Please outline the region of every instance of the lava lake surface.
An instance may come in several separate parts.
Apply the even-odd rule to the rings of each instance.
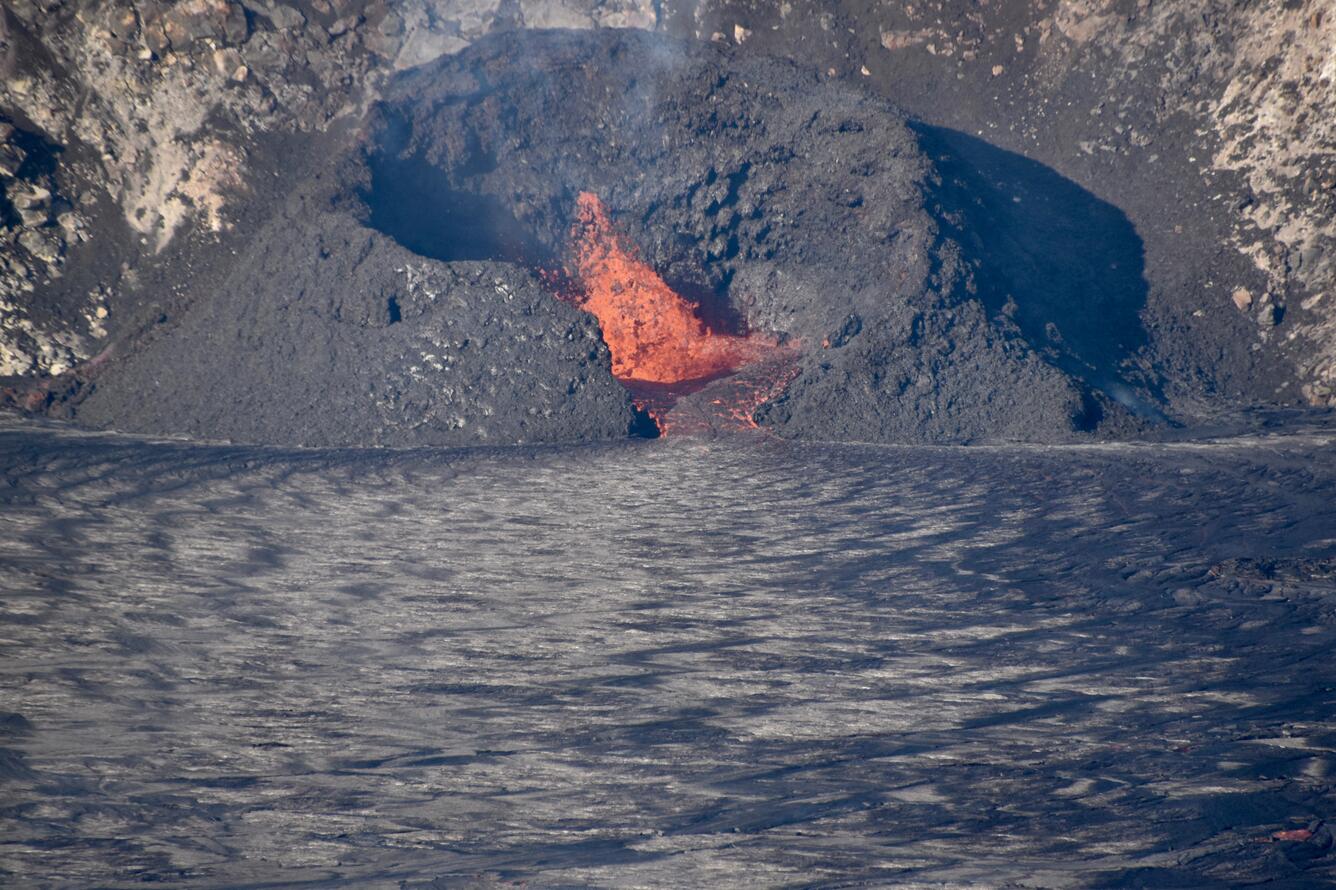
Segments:
[[[1336,765],[1336,470],[1326,429],[1169,443],[956,447],[795,444],[759,434],[590,445],[448,450],[299,450],[150,440],[6,418],[0,436],[5,469],[0,547],[0,881],[9,886],[126,886],[148,881],[206,887],[703,886],[1237,886],[1314,886],[1336,878],[1330,826]]]

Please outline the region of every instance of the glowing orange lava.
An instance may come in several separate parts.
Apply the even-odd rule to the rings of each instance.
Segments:
[[[613,375],[624,381],[671,383],[708,378],[734,371],[777,345],[772,339],[757,336],[741,337],[713,332],[697,317],[694,306],[672,290],[654,270],[626,249],[612,227],[607,210],[596,195],[584,191],[579,195],[572,237],[576,276],[584,289],[578,305],[598,318],[611,353]]]

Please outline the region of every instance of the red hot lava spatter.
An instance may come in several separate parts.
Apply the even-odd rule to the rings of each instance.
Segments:
[[[650,266],[638,258],[614,230],[607,209],[596,195],[584,191],[577,198],[576,216],[571,233],[574,277],[581,289],[574,302],[598,318],[611,355],[613,374],[637,395],[637,403],[649,412],[664,433],[673,425],[668,410],[682,397],[746,366],[785,356],[791,359],[797,351],[765,335],[739,336],[712,331],[696,314],[696,307],[671,289]],[[712,400],[724,418],[731,418],[739,426],[757,426],[752,416],[759,405],[779,394],[796,373],[790,360],[773,380],[747,383],[733,396]]]

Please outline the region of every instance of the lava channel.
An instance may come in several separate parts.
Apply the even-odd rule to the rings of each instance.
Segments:
[[[754,400],[757,387],[773,397],[792,379],[794,348],[762,334],[740,336],[713,331],[697,316],[697,307],[671,289],[651,266],[639,259],[614,230],[607,209],[596,195],[583,191],[577,198],[576,217],[571,232],[572,276],[580,289],[572,301],[598,319],[611,354],[613,373],[632,393],[641,408],[648,411],[664,434],[668,429],[667,413],[680,397],[704,388],[709,382],[756,364],[770,365],[787,356],[778,386],[748,387],[748,395],[734,404],[717,403],[722,417],[733,421],[733,426],[756,426],[752,416],[760,403]]]

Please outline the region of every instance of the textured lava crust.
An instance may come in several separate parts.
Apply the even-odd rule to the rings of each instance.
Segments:
[[[855,85],[831,80],[795,64],[629,31],[504,33],[397,78],[356,139],[300,184],[211,290],[202,289],[182,316],[123,349],[80,397],[76,416],[85,423],[149,432],[308,445],[414,445],[585,440],[627,435],[644,424],[614,378],[594,319],[558,299],[578,193],[592,191],[612,210],[614,225],[716,331],[760,332],[798,350],[798,366],[787,388],[755,413],[756,421],[786,437],[898,442],[1053,441],[1136,430],[1140,422],[1123,406],[1154,406],[1155,386],[1128,371],[1139,336],[1135,262],[1116,279],[1130,286],[1100,289],[1113,276],[1086,268],[1108,256],[1073,252],[1034,272],[1048,242],[1021,218],[1005,241],[988,234],[1003,212],[971,201],[970,158],[958,152],[944,178],[929,156],[946,158],[941,136],[914,129],[901,112]],[[1080,269],[1089,303],[1077,305],[1061,270]]]
[[[608,352],[591,317],[551,298],[530,273],[511,264],[467,261],[448,264],[417,256],[345,214],[299,211],[281,213],[256,239],[215,293],[197,303],[176,325],[100,375],[77,412],[83,422],[129,430],[277,444],[356,446],[396,446],[571,441],[623,437],[638,423],[627,393],[611,378]]]

